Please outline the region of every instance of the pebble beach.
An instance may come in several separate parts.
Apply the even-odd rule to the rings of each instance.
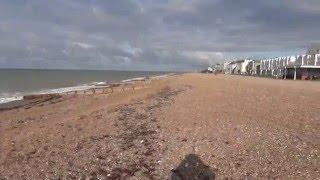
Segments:
[[[58,97],[0,111],[0,179],[184,179],[188,177],[202,175],[211,179],[244,179],[249,178],[258,179],[316,179],[320,177],[320,95],[320,84],[316,82],[281,80],[243,76],[186,73],[153,79],[149,82],[134,82],[134,88],[115,88],[112,93],[82,93],[63,95]],[[185,163],[191,168],[197,163],[195,174],[191,174]]]

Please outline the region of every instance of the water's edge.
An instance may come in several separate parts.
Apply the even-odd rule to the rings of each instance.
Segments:
[[[35,95],[40,94],[60,94],[75,91],[80,91],[90,89],[96,87],[97,87],[97,85],[105,84],[107,81],[102,81],[100,82],[94,82],[82,84],[74,86],[64,87],[50,89],[46,89],[32,92],[28,92],[14,93],[13,95],[5,97],[0,97],[0,104],[4,104],[9,103],[15,101],[23,100],[23,96],[33,94]],[[124,79],[114,82],[128,82],[133,81],[139,79],[144,79],[149,78],[154,79],[166,77],[172,75],[176,73],[164,73],[162,74],[150,76],[141,76],[133,77],[128,79]]]

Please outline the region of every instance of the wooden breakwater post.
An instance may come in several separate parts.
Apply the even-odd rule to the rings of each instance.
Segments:
[[[59,99],[63,97],[61,94],[38,94],[34,95],[27,95],[23,96],[23,101],[25,101],[24,105],[22,106],[25,106],[25,109],[28,109],[35,105],[42,104],[49,101],[51,102],[57,99]]]
[[[35,95],[27,95],[23,96],[23,100],[29,100],[44,99],[49,99],[47,100],[56,98],[60,98],[63,96],[60,94],[37,94]]]

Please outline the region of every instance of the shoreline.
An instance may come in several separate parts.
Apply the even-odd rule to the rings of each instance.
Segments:
[[[112,82],[94,82],[76,86],[56,88],[57,89],[42,90],[37,93],[27,93],[21,96],[8,97],[9,101],[0,103],[0,111],[9,110],[19,108],[33,104],[38,101],[42,103],[53,99],[57,99],[61,98],[65,96],[81,94],[88,94],[93,93],[91,94],[100,93],[112,93],[116,87],[121,87],[122,92],[126,86],[131,86],[133,89],[135,83],[139,82],[150,83],[147,81],[150,81],[170,77],[179,73],[168,73],[166,74],[150,76],[135,77],[123,80]],[[59,96],[59,98],[56,97]]]
[[[1,83],[0,88],[0,104],[3,103],[22,99],[22,95],[36,94],[40,94],[59,93],[76,90],[82,90],[90,88],[100,83],[111,82],[118,82],[124,80],[140,77],[153,76],[167,74],[172,72],[150,71],[112,71],[106,70],[96,71],[76,70],[72,71],[66,70],[40,70],[24,69],[16,70],[4,69],[0,71],[1,76],[0,81]]]

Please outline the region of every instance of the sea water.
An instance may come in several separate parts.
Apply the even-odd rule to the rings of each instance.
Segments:
[[[123,80],[140,77],[144,77],[160,75],[166,74],[169,72],[159,72],[137,71],[124,71],[102,70],[46,70],[24,69],[0,69],[0,103],[4,103],[16,100],[22,99],[23,95],[29,94],[52,93],[59,93],[77,90],[83,90],[88,89],[92,87],[96,84],[99,84],[107,82],[117,82]]]

